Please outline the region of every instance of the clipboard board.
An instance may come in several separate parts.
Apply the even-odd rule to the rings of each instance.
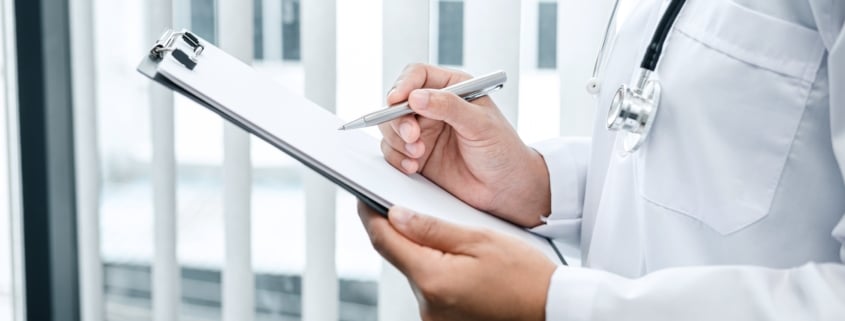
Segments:
[[[176,32],[168,29],[142,59],[137,70],[154,81],[186,97],[216,113],[226,120],[265,141],[348,192],[381,214],[386,215],[388,209],[395,204],[460,225],[485,228],[516,237],[534,246],[553,260],[566,264],[565,260],[551,240],[475,209],[420,175],[405,175],[384,161],[379,146],[379,140],[360,131],[337,131],[343,121],[330,112],[301,96],[293,93],[217,47],[187,30]]]

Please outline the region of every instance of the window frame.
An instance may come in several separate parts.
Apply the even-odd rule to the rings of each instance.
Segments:
[[[27,68],[17,70],[17,139],[19,145],[20,183],[23,279],[25,298],[23,309],[28,320],[66,320],[75,321],[80,319],[77,252],[75,182],[70,44],[69,0],[14,0],[15,64]]]
[[[3,166],[0,170],[4,171],[6,180],[0,182],[5,185],[6,201],[4,205],[8,221],[8,230],[4,231],[8,238],[9,251],[10,281],[8,290],[10,295],[9,312],[13,320],[25,321],[25,305],[23,277],[23,260],[21,212],[20,162],[18,140],[17,83],[16,79],[17,67],[15,59],[15,24],[13,0],[0,0],[0,50],[2,50],[2,69],[3,86],[0,90],[4,91],[0,120],[0,124],[2,144],[4,161]]]

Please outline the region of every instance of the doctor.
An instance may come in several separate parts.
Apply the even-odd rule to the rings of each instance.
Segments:
[[[407,276],[417,294],[423,320],[845,320],[845,73],[845,2],[838,0],[688,0],[671,25],[659,62],[649,79],[661,82],[662,94],[648,135],[638,144],[630,144],[631,132],[607,130],[609,120],[597,116],[592,139],[560,138],[529,147],[523,143],[489,97],[469,103],[437,89],[469,78],[467,74],[427,65],[413,65],[405,70],[386,99],[392,104],[407,99],[416,114],[382,125],[384,156],[390,164],[407,173],[420,173],[471,205],[547,236],[580,240],[585,268],[559,267],[522,242],[488,231],[464,228],[398,207],[391,209],[387,220],[360,204],[359,211],[376,249]],[[611,106],[619,83],[637,89],[640,63],[667,5],[659,0],[643,0],[614,39],[595,87],[600,116]]]

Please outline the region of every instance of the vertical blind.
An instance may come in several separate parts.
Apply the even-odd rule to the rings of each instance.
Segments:
[[[520,111],[521,93],[527,92],[522,75],[540,67],[557,68],[556,77],[560,82],[560,134],[584,135],[589,133],[592,105],[583,85],[590,74],[612,0],[590,1],[554,0],[478,0],[448,1],[382,0],[380,17],[382,26],[381,92],[385,93],[408,62],[438,62],[455,65],[477,75],[500,68],[508,72],[509,79],[504,91],[496,94],[496,102],[515,127],[520,123]],[[236,0],[218,0],[211,3],[218,22],[212,35],[223,49],[248,63],[255,57],[266,59],[301,59],[305,75],[305,95],[328,110],[336,111],[338,82],[338,35],[355,36],[338,32],[338,0],[301,0],[301,21],[286,20],[282,6],[295,4],[291,1],[273,0],[246,1]],[[98,210],[101,174],[98,167],[95,97],[96,83],[91,77],[94,63],[87,51],[93,48],[92,0],[72,0],[74,54],[75,111],[77,158],[78,216],[81,298],[83,320],[104,320],[103,287],[100,252]],[[152,178],[154,222],[154,241],[152,309],[155,320],[178,320],[181,298],[179,264],[177,258],[177,214],[175,130],[173,93],[159,86],[150,86],[149,95],[152,150]],[[223,267],[223,320],[252,320],[254,316],[254,280],[251,250],[251,168],[249,136],[240,129],[226,124],[223,137],[225,260]],[[304,176],[306,220],[305,227],[305,268],[302,287],[304,320],[338,320],[338,275],[335,262],[336,206],[336,188],[321,177],[310,172]],[[379,287],[379,317],[384,320],[407,320],[417,318],[412,294],[403,278],[394,270],[385,268]],[[150,0],[146,7],[146,37],[151,43],[166,28],[174,25],[174,6],[188,1]],[[456,11],[462,22],[453,34],[444,34],[441,27],[456,19]],[[285,48],[281,40],[294,35],[301,39],[301,48]],[[557,46],[548,52],[549,44],[537,45],[550,35],[557,38]],[[290,24],[283,28],[267,28],[266,24],[279,20]],[[557,29],[538,31],[550,21],[557,23]],[[175,9],[183,15],[179,20],[195,19]],[[447,52],[444,43],[458,49]],[[191,0],[192,5],[203,1]]]

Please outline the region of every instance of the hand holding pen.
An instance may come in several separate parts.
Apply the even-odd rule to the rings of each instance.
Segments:
[[[473,101],[503,87],[507,77],[504,71],[497,71],[486,75],[470,79],[447,87],[441,90],[455,94],[467,101]],[[378,125],[415,112],[408,106],[408,102],[405,101],[381,110],[365,115],[342,126],[338,130],[348,130]]]
[[[401,102],[411,111],[398,118],[382,123],[379,127],[382,134],[381,149],[387,162],[404,173],[419,173],[470,205],[522,226],[531,227],[541,223],[540,217],[550,211],[549,177],[543,157],[533,149],[524,144],[492,99],[484,98],[469,102],[465,99],[485,96],[468,94],[480,91],[486,93],[500,85],[504,78],[503,72],[475,78],[461,72],[435,66],[416,64],[405,69],[387,98],[388,104],[395,105]],[[473,82],[476,90],[467,90],[463,96],[439,88],[459,88]],[[487,79],[486,84],[478,79]]]

